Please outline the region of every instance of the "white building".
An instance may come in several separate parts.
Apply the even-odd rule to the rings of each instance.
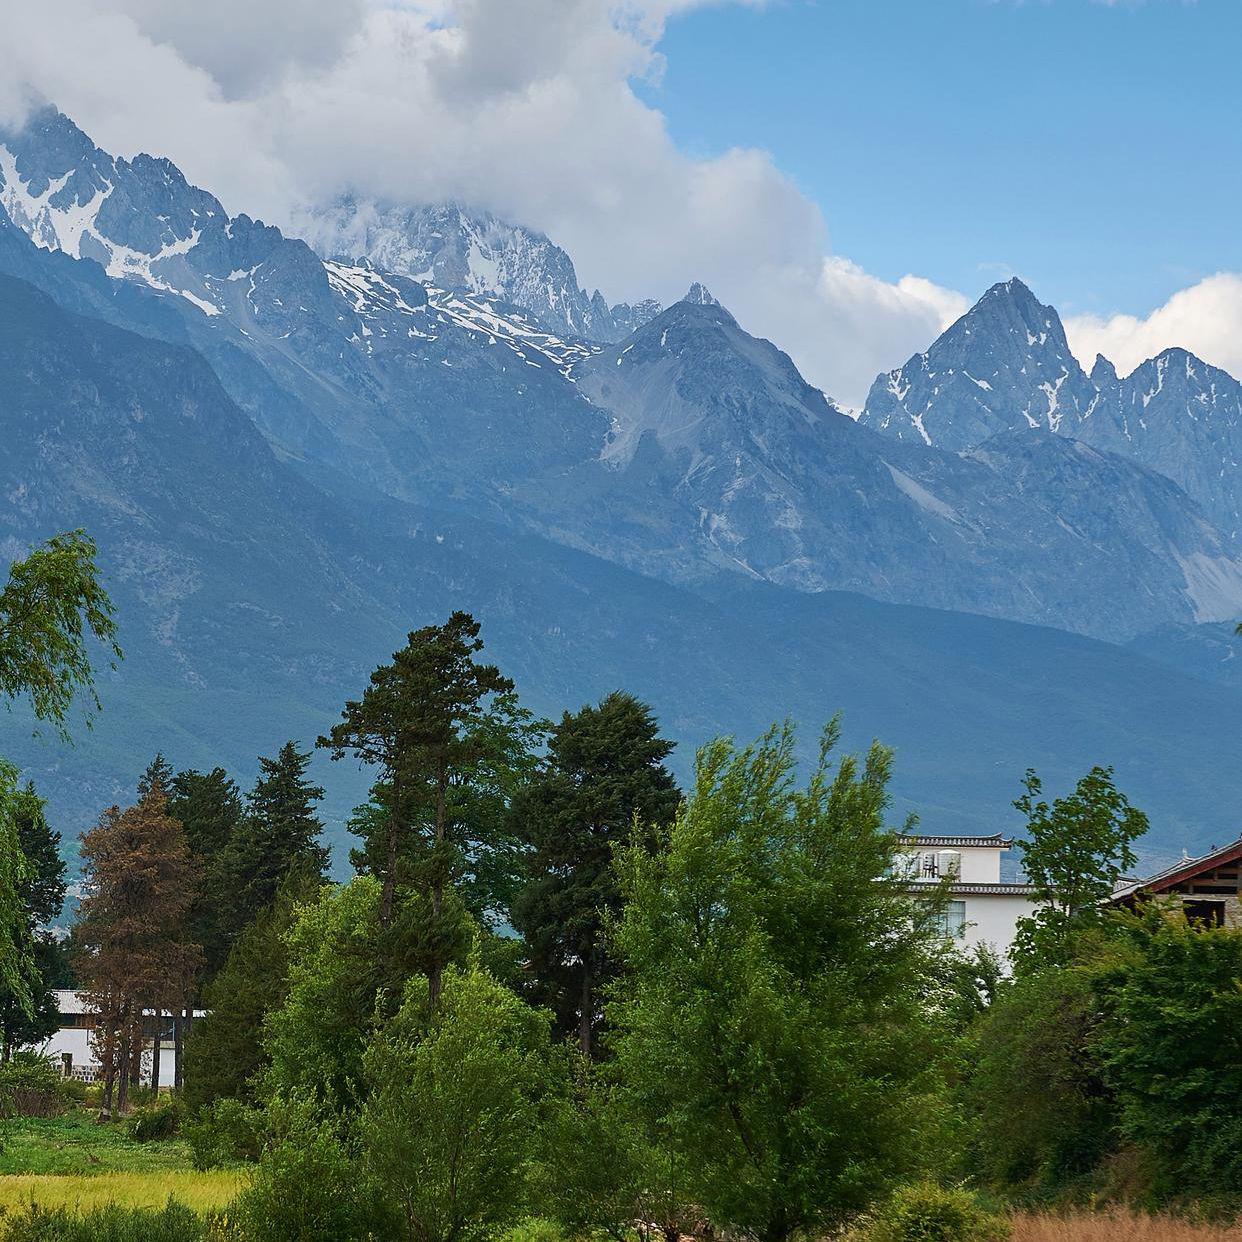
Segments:
[[[57,1062],[65,1076],[88,1082],[95,1082],[100,1067],[90,1041],[97,1017],[79,992],[58,989],[55,994],[61,1018],[60,1029],[36,1050]],[[160,1087],[174,1086],[174,1050],[171,1014],[165,1014],[160,1025]],[[152,1010],[144,1016],[145,1045],[142,1057],[142,1082],[149,1085],[157,1020]],[[205,1011],[197,1010],[194,1016],[201,1017]]]
[[[911,835],[901,837],[902,851],[906,857],[912,893],[925,885],[936,885],[946,878],[950,880],[949,899],[944,918],[944,935],[960,941],[967,951],[984,942],[1006,956],[1013,943],[1018,920],[1035,911],[1034,888],[1026,883],[1001,880],[1002,855],[1014,845],[1012,839],[996,834],[990,837],[967,837],[936,835]]]

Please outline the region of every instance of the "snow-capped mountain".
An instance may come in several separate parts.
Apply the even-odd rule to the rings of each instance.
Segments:
[[[457,292],[499,299],[522,309],[549,332],[589,341],[608,342],[619,340],[660,312],[656,301],[610,306],[598,290],[590,295],[580,287],[574,265],[568,254],[541,233],[505,222],[488,212],[475,212],[457,203],[412,207],[378,205],[349,198],[308,217],[305,230],[313,245],[325,258],[350,260],[362,257],[377,267]]]
[[[1175,485],[1107,451],[1066,456],[1046,435],[1027,436],[1038,396],[1047,412],[1070,408],[1079,388],[1060,359],[1060,322],[1017,284],[995,289],[958,330],[961,357],[988,341],[991,371],[928,353],[925,430],[940,427],[936,387],[994,393],[997,406],[971,416],[1014,439],[966,455],[854,423],[807,383],[777,346],[751,337],[702,285],[618,342],[603,344],[549,329],[530,309],[460,286],[480,275],[454,241],[409,275],[369,258],[324,260],[304,242],[223,207],[165,160],[114,160],[58,113],[48,111],[17,134],[0,134],[0,270],[35,283],[72,311],[197,350],[282,459],[333,494],[455,507],[668,582],[698,585],[724,574],[811,592],[838,589],[1122,637],[1154,625],[1242,613],[1242,567],[1199,511]],[[567,256],[515,244],[535,272],[561,271],[563,289],[577,288]],[[1061,483],[1076,478],[1097,506],[1090,512],[1069,505]]]
[[[956,451],[972,448],[996,432],[1033,426],[1064,431],[1089,414],[1097,393],[1070,350],[1060,318],[1053,308],[1041,304],[1021,281],[1015,278],[992,286],[975,305],[940,336],[926,352],[913,356],[903,367],[876,378],[859,421],[897,439],[913,439]]]
[[[1057,311],[1040,303],[1016,278],[988,290],[979,302],[929,347],[900,369],[876,378],[860,421],[895,439],[915,439],[960,451],[975,449],[999,430],[1028,426],[1068,436],[1123,455],[1176,481],[1231,540],[1242,532],[1242,383],[1183,349],[1170,348],[1121,379],[1112,363],[1099,355],[1088,376],[1070,352]]]

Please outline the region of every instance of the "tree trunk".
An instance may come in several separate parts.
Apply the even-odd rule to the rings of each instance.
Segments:
[[[173,1089],[176,1094],[181,1092],[183,1081],[183,1013],[179,1007],[174,1013],[174,1084]]]
[[[401,812],[401,782],[394,771],[392,794],[392,804],[388,817],[386,831],[386,862],[381,893],[380,910],[380,927],[386,929],[390,926],[394,907],[395,889],[399,836],[399,820]]]
[[[582,983],[580,999],[580,1014],[578,1038],[582,1053],[589,1058],[591,1054],[594,1011],[592,974],[588,952],[584,953],[582,960]]]
[[[447,769],[442,761],[438,764],[436,806],[436,865],[433,873],[432,896],[432,908],[433,926],[438,934],[443,905],[445,882],[443,870],[447,825],[446,800],[448,777]],[[429,975],[429,1000],[432,1011],[436,1009],[442,988],[443,963],[434,959]]]
[[[151,1085],[154,1095],[158,1098],[160,1083],[160,1069],[162,1034],[162,1022],[163,1012],[162,1007],[157,1006],[154,1011],[154,1035],[152,1049],[151,1078]]]
[[[127,1112],[129,1105],[129,1099],[131,1035],[127,1029],[120,1039],[119,1058],[119,1078],[117,1096],[117,1113],[123,1117]]]
[[[108,1019],[102,1043],[99,1047],[100,1055],[104,1070],[104,1082],[99,1121],[111,1120],[116,1063],[115,1049],[116,1043],[115,1028]]]

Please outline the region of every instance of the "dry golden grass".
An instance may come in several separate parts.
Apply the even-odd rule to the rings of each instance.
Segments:
[[[1217,1227],[1191,1224],[1171,1217],[1136,1215],[1124,1210],[1115,1209],[1086,1214],[1072,1214],[1064,1216],[1019,1216],[1014,1218],[1014,1229],[1011,1242],[1242,1242],[1242,1226]]]
[[[239,1171],[188,1171],[134,1172],[107,1172],[91,1175],[17,1174],[0,1177],[0,1209],[12,1211],[34,1202],[46,1207],[66,1207],[79,1212],[112,1203],[127,1207],[162,1207],[171,1196],[197,1212],[223,1208],[244,1185],[247,1175]]]

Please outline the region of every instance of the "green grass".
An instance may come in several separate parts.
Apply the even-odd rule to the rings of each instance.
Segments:
[[[86,1176],[107,1173],[154,1173],[192,1170],[189,1146],[179,1138],[140,1144],[129,1136],[123,1123],[96,1124],[94,1111],[75,1109],[58,1118],[22,1118],[0,1121],[0,1175],[69,1175]]]
[[[63,1207],[78,1214],[111,1204],[128,1208],[160,1208],[172,1199],[199,1213],[225,1208],[243,1187],[249,1175],[242,1170],[176,1171],[151,1169],[144,1172],[108,1172],[84,1175],[55,1175],[19,1174],[0,1176],[0,1213],[13,1213],[33,1203],[46,1208]]]

